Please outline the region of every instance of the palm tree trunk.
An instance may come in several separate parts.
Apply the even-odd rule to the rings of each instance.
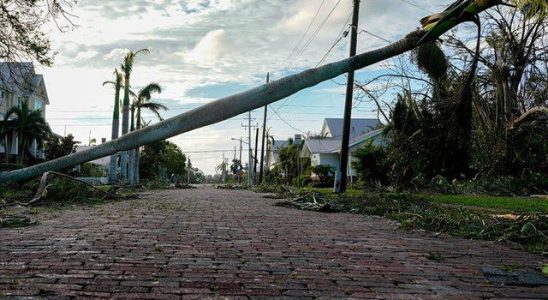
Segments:
[[[135,148],[134,169],[134,181],[137,185],[140,181],[140,173],[139,175],[140,169],[139,165],[140,161],[140,147]],[[137,117],[136,124],[136,128],[137,130],[141,129],[141,108],[139,107],[137,108],[137,112],[136,119]]]
[[[368,52],[317,68],[307,70],[237,94],[220,99],[142,129],[123,135],[116,140],[105,143],[87,150],[76,153],[27,168],[13,171],[0,173],[0,183],[29,179],[51,170],[57,170],[113,154],[119,151],[126,151],[144,145],[225,120],[243,113],[266,105],[287,97],[301,90],[318,84],[353,70],[359,69],[398,55],[415,48],[423,32],[419,31],[407,36],[403,39],[380,49]]]
[[[119,111],[120,101],[119,97],[120,93],[120,78],[117,70],[115,73],[117,77],[116,79],[115,92],[115,101],[114,105],[112,127],[111,140],[117,139],[119,135],[119,130],[120,122],[119,117],[120,113]],[[109,175],[109,184],[116,184],[117,162],[117,154],[115,153],[110,156]]]
[[[12,147],[10,140],[11,142],[12,134],[14,134],[10,131],[7,131],[5,138],[5,163],[8,164],[9,162],[9,157],[11,150],[11,145]]]
[[[26,168],[12,171],[0,173],[0,184],[33,178],[47,171],[57,170],[107,156],[120,151],[124,151],[187,132],[199,128],[216,123],[269,104],[289,96],[303,89],[310,87],[348,72],[363,68],[409,51],[417,47],[420,38],[424,36],[425,31],[414,31],[398,41],[379,49],[367,52],[336,62],[316,68],[310,69],[234,95],[219,99],[158,123],[128,134],[124,135],[116,140],[105,143],[87,150]],[[124,101],[124,111],[127,117],[129,106],[129,94],[126,93]],[[126,81],[126,92],[130,83]],[[434,40],[437,36],[430,37]]]
[[[127,179],[132,186],[134,183],[134,170],[135,162],[134,164],[135,156],[135,151],[136,150],[132,149],[128,151],[128,170]],[[134,132],[135,131],[134,122],[134,116],[135,112],[133,108],[131,110],[130,132]]]
[[[25,148],[23,138],[18,136],[18,151],[19,155],[18,156],[19,164],[23,164],[24,162],[24,156],[25,152],[24,150]]]
[[[109,183],[112,184],[116,183],[117,163],[117,156],[115,152],[114,154],[112,154],[110,158],[109,173]],[[114,140],[118,138],[119,130],[119,119],[117,118],[113,118],[112,125],[112,129],[111,140]]]
[[[129,126],[129,112],[130,108],[129,91],[129,76],[126,76],[125,83],[124,93],[124,97],[122,109],[122,136],[128,134]],[[126,181],[128,178],[128,155],[127,151],[122,151],[120,160],[121,168],[121,176],[123,181]]]

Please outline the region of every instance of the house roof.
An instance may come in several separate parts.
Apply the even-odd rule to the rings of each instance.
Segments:
[[[321,139],[317,139],[311,138],[313,139],[307,139],[305,142],[305,147],[307,147],[311,154],[312,153],[331,153],[335,150],[341,147],[341,140],[339,139],[327,138]]]
[[[351,119],[351,126],[350,135],[351,139],[354,137],[361,135],[372,130],[376,128],[381,124],[378,119],[356,118]],[[326,118],[322,126],[322,135],[328,136],[334,138],[341,138],[343,130],[343,118]]]
[[[305,146],[301,155],[304,156],[309,156],[305,153],[307,152],[319,154],[334,153],[339,153],[341,148],[342,139],[330,138],[324,138],[322,139],[312,138],[305,141]],[[365,142],[365,141],[373,139],[382,134],[382,129],[377,129],[351,138],[349,145],[350,148],[357,146]]]
[[[272,150],[273,152],[277,152],[282,148],[286,147],[289,143],[288,140],[274,140],[274,142],[272,146]]]
[[[26,94],[30,94],[36,92],[40,92],[43,97],[47,105],[49,101],[43,76],[35,73],[35,70],[32,62],[0,62],[0,86],[11,92],[25,95]]]
[[[378,130],[373,130],[365,133],[361,135],[357,136],[350,140],[349,147],[351,148],[364,142],[368,140],[376,137],[382,134],[383,129],[376,129]]]

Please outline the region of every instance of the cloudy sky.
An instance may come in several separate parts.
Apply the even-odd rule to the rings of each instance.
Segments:
[[[90,135],[99,141],[103,137],[109,139],[113,102],[113,89],[101,86],[103,81],[113,79],[114,68],[118,67],[126,51],[148,48],[152,53],[137,57],[132,77],[132,88],[136,90],[150,82],[159,82],[165,91],[155,98],[171,108],[162,114],[168,118],[208,102],[264,83],[267,71],[274,79],[325,63],[345,58],[348,54],[349,38],[340,38],[341,32],[347,29],[352,9],[351,0],[186,0],[81,0],[73,9],[75,28],[63,33],[52,30],[51,34],[57,55],[53,68],[38,68],[44,74],[51,103],[47,111],[47,118],[56,134],[72,133],[80,141],[87,143]],[[324,117],[343,117],[344,87],[329,81],[271,105],[268,126],[276,139],[286,139],[300,132],[319,132]],[[365,30],[387,40],[396,40],[419,25],[418,20],[432,11],[440,10],[447,1],[421,0],[362,0],[359,31]],[[247,134],[242,126],[244,115],[223,122],[184,134],[170,139],[190,155],[193,165],[212,175],[223,154],[232,159],[237,142],[230,140]],[[387,42],[362,31],[358,37],[358,52],[380,47]],[[354,108],[353,117],[375,117],[378,115],[368,103],[360,103]],[[382,64],[359,71],[357,77],[362,81],[386,71]],[[257,122],[262,120],[262,109],[252,113]],[[146,115],[147,119],[157,122],[152,115]],[[343,76],[334,82],[345,82]]]

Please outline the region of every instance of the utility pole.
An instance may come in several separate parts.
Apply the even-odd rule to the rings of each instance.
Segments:
[[[191,163],[190,156],[188,156],[187,161],[187,184],[190,185],[191,181],[190,183],[190,179]]]
[[[225,154],[223,151],[222,156],[222,182],[225,183],[226,179],[226,163]]]
[[[257,172],[258,156],[257,158],[258,152],[258,147],[259,131],[259,127],[257,123],[256,134],[255,142],[254,159],[254,174],[258,173]],[[257,179],[256,175],[254,179]],[[260,181],[259,182],[260,184]]]
[[[241,165],[242,163],[242,152],[243,144],[242,146],[243,140],[242,142],[242,137],[240,137],[239,142],[240,142],[239,149],[239,159]]]
[[[348,159],[349,153],[349,141],[351,121],[352,106],[354,79],[354,71],[352,70],[348,72],[348,76],[346,94],[344,115],[343,128],[340,163],[340,181],[335,183],[335,192],[339,193],[343,193],[346,191]],[[353,0],[353,12],[351,29],[350,50],[350,57],[356,56],[358,22],[359,18],[359,10],[360,0]]]
[[[249,110],[247,119],[248,123],[247,125],[242,124],[242,128],[243,127],[248,129],[248,164],[247,168],[248,174],[248,185],[250,189],[253,185],[253,159],[251,143],[252,143],[251,132],[252,128],[257,126],[251,124],[252,120],[254,120],[254,118],[252,118],[251,111],[250,112]]]
[[[263,183],[264,161],[265,145],[266,131],[267,111],[268,105],[264,105],[264,110],[263,127],[262,132],[261,153],[261,157],[259,171],[259,184]],[[267,85],[270,81],[269,77],[269,73],[267,73],[266,81]]]

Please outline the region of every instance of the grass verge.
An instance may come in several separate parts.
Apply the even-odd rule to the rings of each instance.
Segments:
[[[437,202],[426,196],[407,193],[362,192],[357,195],[337,195],[332,193],[302,192],[292,196],[290,201],[280,201],[277,205],[317,211],[344,212],[382,216],[399,222],[401,227],[405,229],[422,229],[436,233],[445,233],[456,236],[473,239],[506,241],[518,245],[524,250],[545,255],[548,250],[548,216],[537,211],[529,211],[525,213],[516,213],[510,216],[504,215],[482,210],[470,209],[465,206],[446,206],[444,201]],[[503,206],[495,203],[494,206],[501,207]]]

